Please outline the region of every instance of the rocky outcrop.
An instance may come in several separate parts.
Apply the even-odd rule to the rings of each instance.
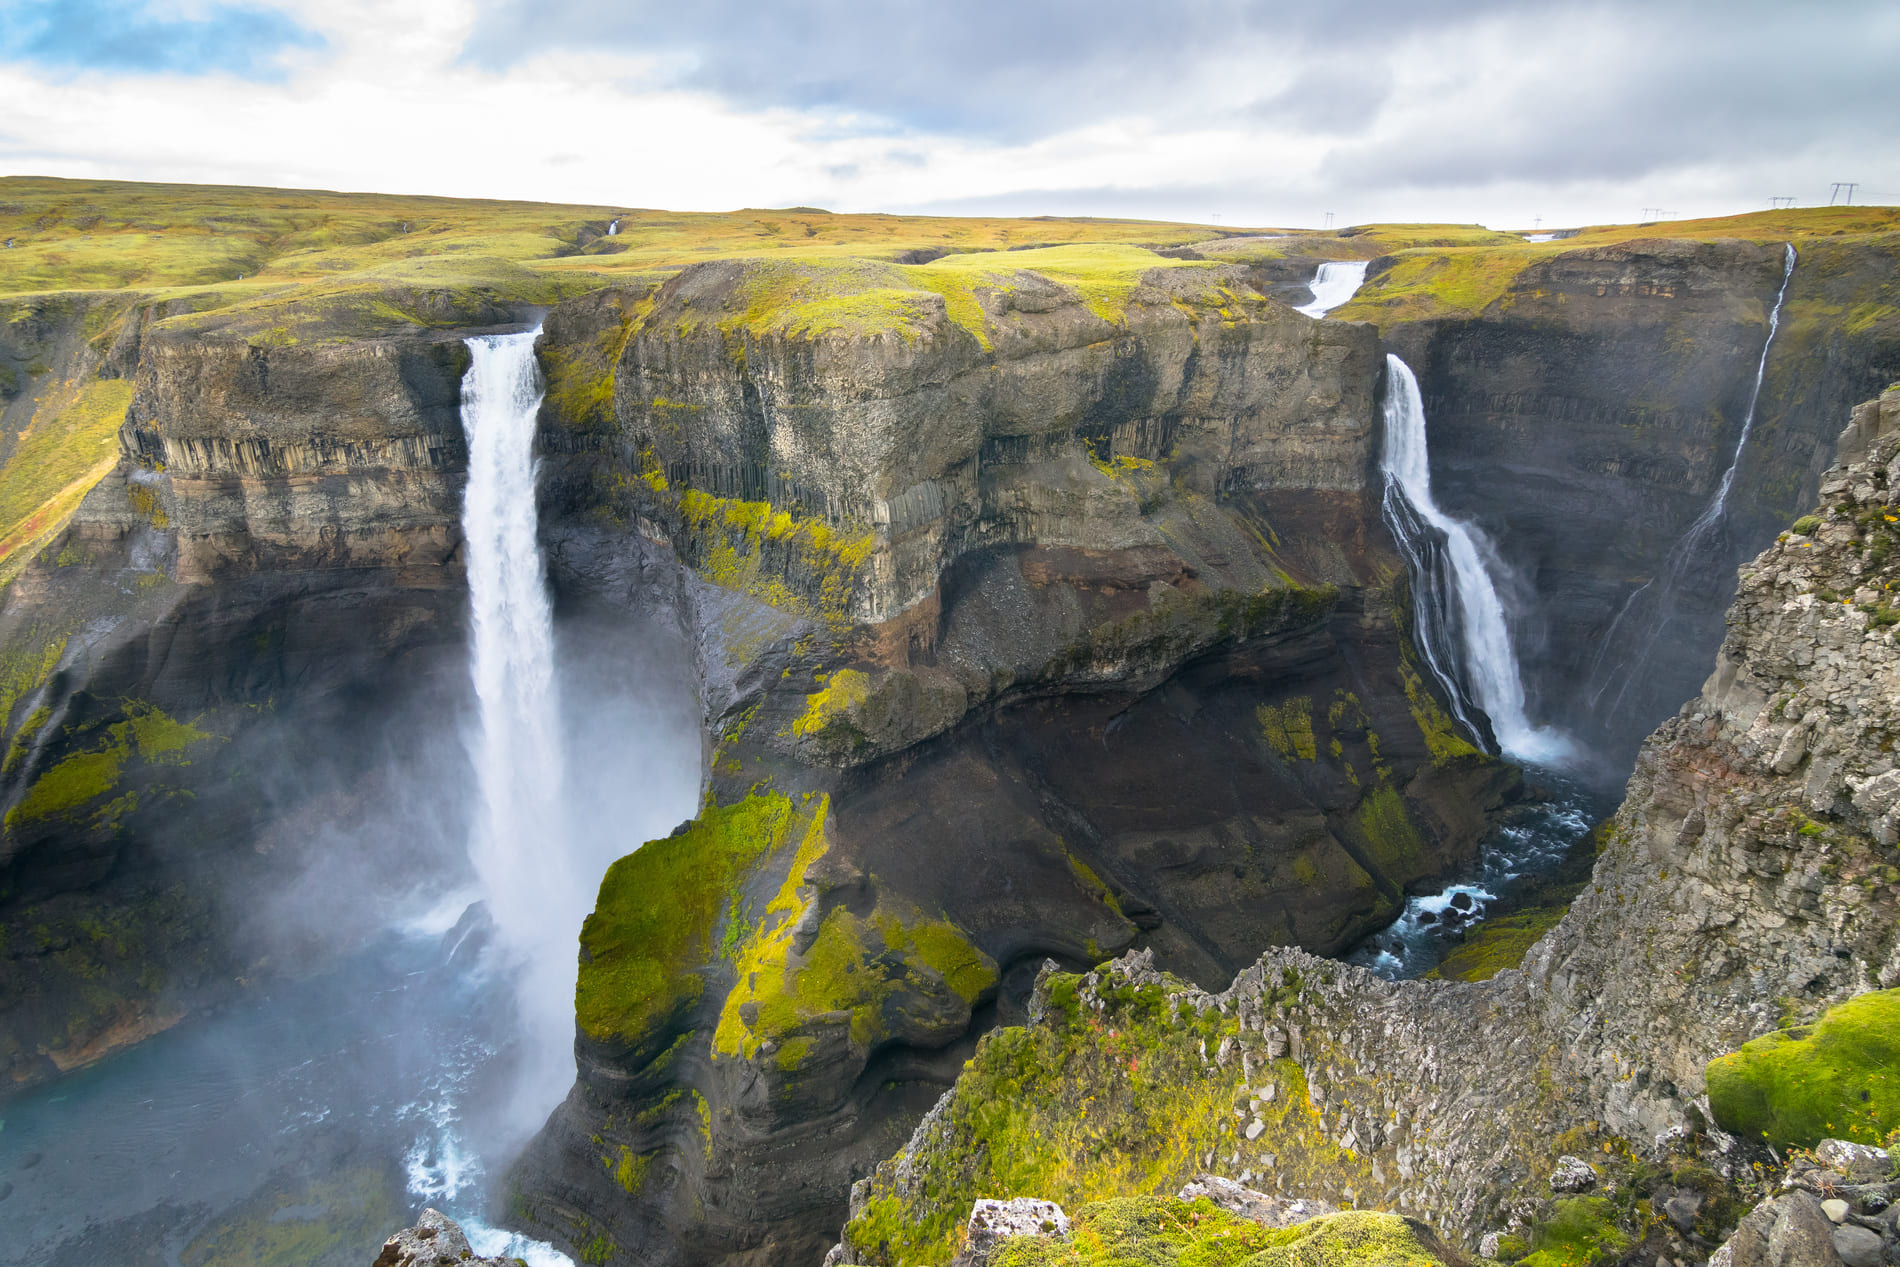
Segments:
[[[431,1207],[423,1211],[416,1224],[393,1235],[385,1243],[371,1267],[487,1267],[512,1267],[516,1260],[502,1257],[475,1257],[459,1224]]]
[[[1784,267],[1783,241],[1647,239],[1573,249],[1524,263],[1522,251],[1497,252],[1489,267],[1516,273],[1501,295],[1473,317],[1440,317],[1388,325],[1384,335],[1420,379],[1430,424],[1435,492],[1445,510],[1485,526],[1518,579],[1518,643],[1534,714],[1587,737],[1620,772],[1646,733],[1695,691],[1722,633],[1734,569],[1812,501],[1841,415],[1900,376],[1900,303],[1890,237],[1802,239],[1748,441],[1722,518],[1678,559],[1687,529],[1710,504],[1739,441]]]
[[[578,1084],[514,1174],[535,1233],[632,1263],[823,1255],[850,1180],[897,1144],[994,1018],[1017,1016],[1044,956],[1078,967],[1142,941],[1166,964],[1198,980],[1224,980],[1272,941],[1336,950],[1392,917],[1407,887],[1456,864],[1515,790],[1515,775],[1460,739],[1410,660],[1401,564],[1379,526],[1371,489],[1377,344],[1367,327],[1314,323],[1251,293],[1224,267],[1138,268],[1113,299],[1029,271],[909,305],[883,324],[839,326],[900,277],[783,276],[722,265],[692,270],[650,293],[606,292],[549,314],[549,499],[568,519],[618,523],[668,545],[705,582],[692,597],[713,739],[707,812],[613,867],[582,939]],[[809,326],[758,318],[758,287],[769,285],[778,307]]]
[[[1822,486],[1829,503],[1745,569],[1718,667],[1701,694],[1645,743],[1623,805],[1603,831],[1595,874],[1564,920],[1513,969],[1482,983],[1391,982],[1293,950],[1270,950],[1218,996],[1198,991],[1135,954],[1081,977],[1046,974],[1033,1005],[1039,1023],[989,1036],[966,1073],[899,1154],[856,1191],[845,1243],[860,1262],[929,1261],[946,1212],[966,1208],[971,1191],[1001,1197],[1023,1189],[1056,1201],[1153,1189],[1203,1166],[1272,1192],[1308,1194],[1425,1218],[1471,1243],[1549,1208],[1533,1180],[1587,1149],[1645,1154],[1705,1129],[1704,1070],[1709,1060],[1782,1023],[1807,1021],[1848,997],[1900,982],[1900,863],[1889,818],[1896,667],[1893,542],[1900,522],[1900,391],[1859,410],[1840,445],[1850,463],[1829,472]],[[1124,1165],[1128,1140],[1142,1140],[1143,1169]],[[1707,1146],[1718,1162],[1734,1141],[1715,1135]],[[1710,1234],[1685,1203],[1687,1227]]]

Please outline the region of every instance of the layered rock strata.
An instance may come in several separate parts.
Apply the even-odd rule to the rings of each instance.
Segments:
[[[605,292],[549,314],[549,497],[567,519],[623,524],[669,546],[706,582],[693,597],[713,737],[707,812],[614,866],[582,939],[578,1084],[515,1174],[520,1210],[538,1233],[630,1263],[823,1254],[851,1179],[897,1144],[994,1017],[1015,1015],[1044,956],[1079,966],[1141,941],[1175,970],[1211,983],[1279,940],[1333,950],[1390,918],[1409,886],[1465,858],[1516,780],[1457,735],[1410,660],[1401,565],[1379,524],[1371,490],[1378,346],[1368,327],[1315,323],[1251,293],[1231,269],[1188,265],[1138,273],[1113,305],[1027,271],[947,301],[929,293],[886,329],[786,328],[754,321],[757,287],[771,282],[783,312],[807,311],[785,279],[717,265],[693,270],[649,293]]]
[[[1645,735],[1697,689],[1733,594],[1732,571],[1812,501],[1839,416],[1900,375],[1900,290],[1894,283],[1896,241],[1889,237],[1800,240],[1749,435],[1722,515],[1678,558],[1690,526],[1709,508],[1739,444],[1784,270],[1785,243],[1654,239],[1574,249],[1530,262],[1478,315],[1393,323],[1384,336],[1417,372],[1430,421],[1435,493],[1448,511],[1486,527],[1519,582],[1517,638],[1535,713],[1588,738],[1621,770]],[[1505,252],[1493,266],[1516,268]]]
[[[1203,1165],[1270,1191],[1307,1194],[1420,1216],[1475,1245],[1483,1233],[1533,1218],[1546,1202],[1532,1179],[1556,1169],[1561,1153],[1610,1144],[1642,1153],[1707,1126],[1703,1070],[1709,1060],[1784,1022],[1809,1021],[1840,1000],[1900,981],[1900,854],[1894,850],[1894,713],[1900,657],[1890,588],[1900,576],[1891,552],[1900,522],[1900,390],[1858,410],[1822,487],[1828,504],[1745,569],[1718,666],[1700,695],[1645,743],[1623,805],[1603,831],[1595,874],[1564,920],[1513,969],[1482,983],[1391,982],[1293,950],[1270,950],[1218,995],[1157,972],[1146,955],[1128,956],[1083,977],[1048,975],[1036,1001],[1041,1023],[986,1038],[974,1064],[899,1155],[856,1191],[844,1243],[853,1262],[928,1261],[944,1218],[960,1218],[973,1194],[1071,1199],[1070,1188],[1100,1196],[1173,1184]],[[1058,1128],[1065,1113],[1102,1119]]]

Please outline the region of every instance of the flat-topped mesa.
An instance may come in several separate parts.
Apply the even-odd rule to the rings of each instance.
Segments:
[[[1312,322],[1250,290],[1237,267],[1164,259],[1133,247],[1076,247],[949,257],[926,265],[746,261],[700,264],[650,292],[607,291],[555,310],[543,348],[552,387],[543,439],[550,450],[614,456],[641,512],[657,519],[676,506],[694,523],[677,545],[702,573],[732,532],[697,532],[732,502],[764,502],[844,545],[849,591],[814,586],[788,550],[766,568],[773,578],[852,622],[885,622],[921,601],[960,554],[999,543],[1114,551],[1168,545],[1166,526],[1143,517],[1154,502],[1274,489],[1356,491],[1365,486],[1373,452],[1377,338],[1362,326]],[[684,501],[688,490],[719,505]]]

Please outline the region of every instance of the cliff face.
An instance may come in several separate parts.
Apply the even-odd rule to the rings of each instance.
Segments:
[[[847,1262],[937,1261],[974,1196],[1038,1195],[1062,1202],[1160,1190],[1204,1167],[1261,1188],[1417,1214],[1469,1240],[1548,1209],[1545,1184],[1560,1155],[1611,1146],[1641,1155],[1704,1126],[1706,1063],[1782,1022],[1807,1022],[1850,996],[1900,983],[1900,855],[1895,849],[1899,778],[1890,742],[1895,695],[1895,490],[1900,488],[1900,390],[1857,411],[1821,488],[1828,504],[1745,568],[1717,668],[1699,695],[1645,743],[1623,805],[1603,830],[1595,874],[1564,920],[1513,969],[1483,983],[1390,982],[1295,951],[1271,950],[1220,995],[1207,995],[1132,955],[1082,977],[1048,976],[1038,994],[1041,1024],[995,1034],[903,1152],[854,1193]]]
[[[1435,489],[1447,510],[1487,527],[1521,581],[1519,646],[1536,712],[1596,743],[1619,768],[1650,729],[1696,689],[1721,631],[1734,568],[1812,501],[1819,473],[1829,460],[1834,419],[1900,374],[1900,295],[1893,280],[1896,237],[1791,238],[1798,251],[1750,434],[1722,518],[1685,551],[1684,534],[1710,504],[1737,448],[1783,273],[1785,243],[1641,239],[1562,251],[1524,265],[1476,315],[1390,322],[1385,337],[1418,373],[1430,422]]]
[[[0,714],[8,720],[0,848],[0,923],[8,966],[0,993],[0,1060],[12,1085],[50,1078],[164,1027],[293,946],[312,948],[363,932],[360,921],[321,901],[295,916],[277,908],[314,868],[358,866],[388,792],[388,740],[413,755],[431,742],[420,716],[454,709],[463,621],[457,522],[463,457],[456,403],[464,349],[448,334],[291,348],[212,340],[172,329],[164,307],[111,296],[38,305],[41,344],[76,348],[63,362],[29,345],[12,358],[37,367],[18,396],[26,401],[119,386],[115,465],[102,479],[95,469],[71,521],[22,567],[0,610]],[[53,415],[44,407],[22,420],[29,445]],[[432,865],[421,849],[382,866]]]
[[[578,1085],[514,1173],[518,1212],[543,1234],[626,1263],[823,1254],[850,1179],[895,1145],[995,1016],[1014,1017],[1044,956],[1080,966],[1143,940],[1163,962],[1196,979],[1222,980],[1273,940],[1337,949],[1392,916],[1406,886],[1466,858],[1515,777],[1458,738],[1411,663],[1400,625],[1402,573],[1370,493],[1378,346],[1367,327],[1313,323],[1251,293],[1224,267],[1138,268],[1111,295],[1053,275],[1014,270],[946,295],[926,290],[872,328],[842,324],[886,277],[782,277],[709,265],[649,293],[605,292],[549,314],[548,496],[569,519],[637,526],[710,582],[694,599],[712,733],[709,808],[692,826],[615,864],[582,940]],[[758,287],[773,287],[784,323],[755,319]]]
[[[144,351],[124,435],[128,455],[142,471],[160,473],[152,484],[179,550],[172,574],[185,584],[225,573],[414,566],[420,575],[439,571],[458,545],[461,484],[467,457],[459,415],[460,378],[467,365],[467,352],[458,335],[358,341],[339,345],[272,348],[241,341],[209,342],[188,333],[155,336]]]

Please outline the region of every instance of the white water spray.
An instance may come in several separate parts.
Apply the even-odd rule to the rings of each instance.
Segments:
[[[1335,261],[1320,264],[1314,280],[1309,284],[1314,300],[1295,309],[1308,317],[1320,318],[1349,301],[1363,284],[1368,265],[1368,261]]]
[[[1573,754],[1570,742],[1555,730],[1533,726],[1526,715],[1524,689],[1503,606],[1490,567],[1498,566],[1494,549],[1481,530],[1445,514],[1436,505],[1431,493],[1425,412],[1416,377],[1398,356],[1387,354],[1388,381],[1384,410],[1385,436],[1380,468],[1386,477],[1387,520],[1411,562],[1415,588],[1432,583],[1424,565],[1428,550],[1417,534],[1421,524],[1444,538],[1450,605],[1461,639],[1463,678],[1473,699],[1489,718],[1500,748],[1508,756],[1542,764],[1561,764]],[[1435,630],[1420,629],[1416,640],[1468,729],[1471,720],[1463,715],[1455,677],[1437,649],[1450,643]],[[1422,602],[1415,604],[1423,622],[1432,605]]]
[[[543,397],[530,333],[487,334],[466,340],[472,360],[462,383],[462,420],[469,445],[469,479],[462,517],[469,582],[469,660],[481,726],[471,741],[482,802],[468,850],[520,1003],[524,1067],[513,1116],[523,1129],[536,1125],[575,1074],[568,1037],[574,1028],[574,939],[594,895],[577,877],[563,814],[561,730],[555,678],[555,636],[534,512],[534,425]]]

